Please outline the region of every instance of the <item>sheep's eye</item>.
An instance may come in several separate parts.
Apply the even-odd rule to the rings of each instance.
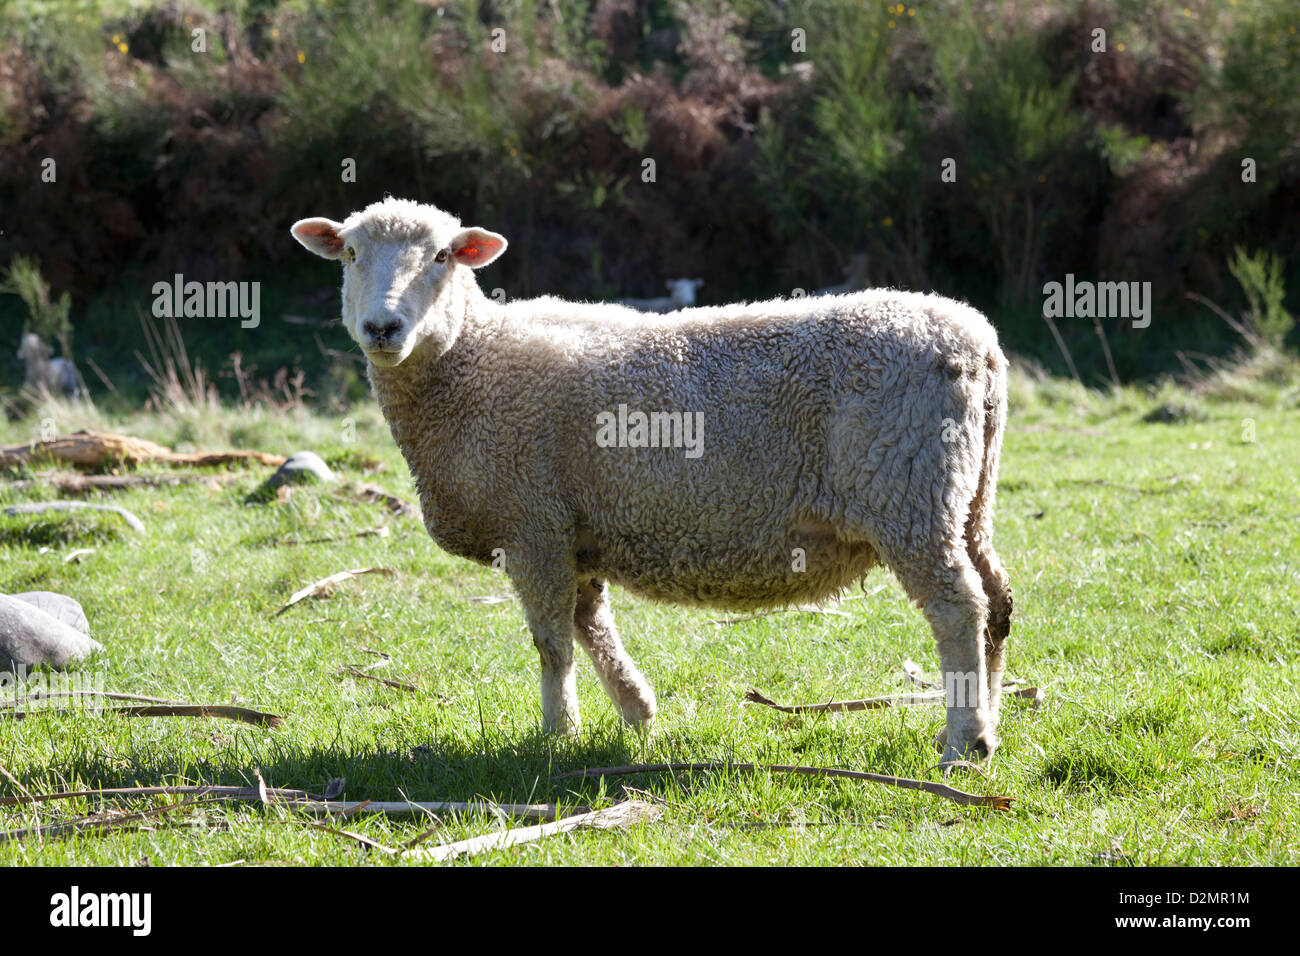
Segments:
[[[448,251],[444,249],[438,252],[435,257],[435,261],[440,263],[446,261],[448,257]]]
[[[356,249],[350,245],[345,247],[345,253],[348,262],[355,262],[357,258]]]

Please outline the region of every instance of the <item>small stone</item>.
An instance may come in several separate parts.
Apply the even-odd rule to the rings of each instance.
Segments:
[[[306,484],[320,482],[333,482],[335,477],[332,471],[320,456],[310,451],[300,451],[289,457],[269,479],[266,484],[266,488],[275,488],[283,484]]]

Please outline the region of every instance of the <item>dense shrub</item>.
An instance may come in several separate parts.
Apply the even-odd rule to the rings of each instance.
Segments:
[[[19,0],[4,12],[0,43],[0,267],[17,254],[36,255],[56,292],[72,292],[79,338],[108,349],[133,337],[110,300],[143,307],[150,283],[177,271],[196,279],[275,278],[271,296],[289,302],[299,275],[315,275],[284,235],[289,221],[310,212],[340,216],[388,192],[433,202],[510,234],[516,248],[490,276],[512,296],[548,291],[587,297],[655,294],[672,275],[704,275],[706,301],[763,296],[834,283],[854,256],[865,256],[872,282],[941,290],[988,308],[1018,349],[1055,363],[1058,350],[1037,316],[1043,282],[1063,275],[1151,282],[1167,317],[1186,313],[1185,291],[1200,291],[1234,309],[1245,304],[1225,265],[1237,244],[1300,262],[1300,18],[1285,0],[1138,4],[1043,0],[1027,6],[945,0],[923,6],[842,0],[505,0],[437,6],[384,0],[248,0],[228,6],[191,1],[59,4]],[[1155,347],[1114,324],[1115,357],[1123,375],[1152,372],[1176,345],[1230,331],[1182,324]],[[1104,367],[1093,327],[1061,329],[1081,367]],[[45,158],[57,161],[57,183],[40,181]],[[1106,30],[1107,52],[1092,52],[1093,30]],[[233,331],[221,347],[254,350]],[[1256,181],[1243,183],[1242,161],[1252,160]],[[356,161],[355,183],[341,175],[346,159]],[[194,30],[204,30],[205,52],[194,52]],[[940,177],[951,159],[956,182]]]

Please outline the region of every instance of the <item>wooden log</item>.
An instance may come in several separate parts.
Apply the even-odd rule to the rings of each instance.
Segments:
[[[285,461],[285,457],[256,451],[236,450],[221,452],[178,453],[150,441],[131,436],[91,432],[82,430],[57,439],[12,446],[0,449],[0,468],[11,468],[23,464],[53,461],[88,470],[100,468],[109,463],[132,465],[155,462],[176,466],[209,466],[245,461],[278,467]]]

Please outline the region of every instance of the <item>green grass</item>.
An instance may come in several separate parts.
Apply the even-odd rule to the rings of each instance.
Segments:
[[[842,604],[849,618],[787,613],[722,628],[709,623],[720,614],[649,604],[617,590],[613,601],[626,643],[659,694],[660,720],[647,739],[622,730],[585,657],[578,661],[585,728],[575,740],[551,740],[539,734],[538,663],[517,602],[476,605],[469,596],[510,591],[505,577],[441,554],[418,524],[324,489],[297,490],[287,503],[244,504],[264,473],[250,468],[228,484],[142,490],[111,496],[148,525],[143,539],[110,516],[0,519],[0,593],[42,588],[77,596],[107,651],[80,670],[103,673],[106,689],[210,703],[238,702],[288,716],[274,731],[218,720],[41,714],[0,724],[0,764],[30,792],[159,783],[252,783],[259,769],[269,785],[319,790],[330,777],[346,777],[346,799],[550,801],[604,805],[624,783],[654,792],[670,805],[659,822],[626,831],[579,833],[473,858],[473,864],[1298,864],[1297,782],[1300,589],[1299,421],[1293,391],[1264,406],[1195,400],[1204,414],[1170,425],[1141,420],[1170,395],[1094,394],[1061,382],[1017,382],[1003,462],[996,538],[1017,594],[1008,671],[1046,691],[1041,709],[1008,700],[990,777],[955,780],[962,789],[1017,797],[1013,813],[964,808],[927,795],[855,782],[725,772],[624,778],[602,785],[548,780],[551,772],[612,763],[723,760],[824,765],[935,779],[937,708],[794,718],[740,702],[750,685],[786,702],[897,692],[904,658],[938,669],[929,629],[886,572],[872,572],[880,594]],[[401,865],[284,812],[230,804],[155,829],[0,843],[2,864],[256,863]],[[338,465],[342,479],[375,481],[411,499],[410,480],[374,409],[357,409],[355,444],[340,420],[227,411],[98,421],[166,443],[253,446],[284,453],[310,446]],[[397,568],[398,576],[365,576],[272,618],[293,590],[341,569],[375,565]],[[431,823],[360,814],[345,825],[393,847]],[[336,674],[343,665],[374,663],[366,648],[393,656],[381,675],[417,683],[418,695]],[[485,833],[500,825],[487,815],[443,819],[438,841]],[[389,523],[392,534],[289,547],[279,541],[343,535]],[[49,823],[94,809],[87,803],[43,806],[38,819]],[[53,497],[49,489],[16,490],[0,482],[0,504]],[[41,413],[0,430],[6,444],[36,433]],[[32,825],[30,810],[2,807],[0,829]],[[359,470],[371,455],[388,465],[378,476]],[[78,564],[62,560],[77,547],[97,549]],[[1256,442],[1242,442],[1243,419],[1253,419]],[[61,430],[76,428],[75,412],[62,408]],[[17,790],[0,772],[0,795]]]

